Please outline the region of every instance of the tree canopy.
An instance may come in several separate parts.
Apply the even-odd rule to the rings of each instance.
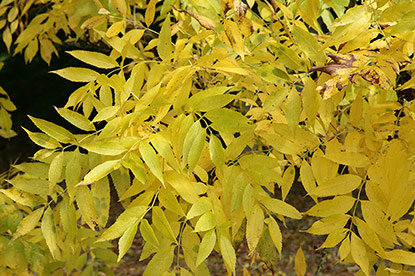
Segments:
[[[38,54],[48,65],[60,44],[71,44],[79,49],[66,52],[86,66],[62,68],[51,72],[79,85],[63,107],[55,108],[59,115],[78,129],[75,133],[42,118],[30,117],[34,126],[26,131],[30,139],[40,147],[31,161],[14,166],[13,175],[4,179],[0,192],[0,251],[0,274],[97,275],[99,271],[112,276],[110,268],[123,258],[138,232],[144,241],[140,260],[150,259],[143,275],[210,275],[207,263],[213,251],[220,253],[229,275],[236,274],[236,253],[241,243],[246,243],[250,253],[258,252],[273,275],[276,269],[273,259],[283,250],[282,232],[287,221],[300,220],[305,216],[315,217],[315,223],[305,232],[327,237],[319,249],[338,247],[339,261],[356,263],[360,269],[357,275],[412,275],[415,262],[414,202],[415,198],[415,110],[413,105],[414,81],[415,3],[411,1],[387,0],[359,1],[327,0],[248,1],[135,0],[20,1],[3,0],[0,5],[0,27],[4,43],[12,54],[23,54],[28,63]],[[12,137],[10,114],[15,108],[4,90],[0,90],[0,136]],[[297,187],[302,187],[315,204],[308,210],[302,210],[286,201],[288,194]],[[124,209],[114,222],[109,222],[112,188]],[[294,260],[296,274],[302,276],[307,272],[305,256],[300,247]],[[117,255],[112,250],[114,240],[118,240]]]

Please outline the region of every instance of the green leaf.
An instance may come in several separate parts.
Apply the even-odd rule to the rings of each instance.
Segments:
[[[88,82],[95,81],[99,75],[100,74],[90,69],[85,68],[69,67],[68,67],[63,69],[52,71],[49,73],[54,73],[64,78],[74,82]]]
[[[53,258],[55,259],[59,257],[60,255],[59,249],[57,243],[57,238],[56,225],[53,212],[49,206],[44,213],[43,216],[41,224],[41,230],[42,234],[51,253]]]
[[[172,54],[173,48],[171,40],[170,18],[170,17],[171,16],[167,16],[162,26],[158,40],[157,49],[157,51],[159,55],[162,60],[165,60]]]
[[[80,60],[88,64],[95,66],[95,67],[107,69],[117,67],[120,65],[111,57],[99,52],[86,51],[80,50],[74,50],[72,51],[65,51],[68,53],[79,60]]]
[[[106,176],[110,173],[120,165],[120,160],[111,160],[103,163],[97,166],[89,172],[88,173],[84,178],[84,180],[80,182],[77,186],[82,185],[88,185],[93,183]]]
[[[196,266],[198,266],[209,256],[213,249],[216,243],[216,237],[215,230],[213,229],[205,233],[202,239],[197,256],[196,262]]]
[[[119,262],[131,246],[135,236],[137,232],[138,222],[136,222],[136,223],[129,227],[124,233],[119,240],[119,252],[117,262]]]
[[[101,236],[97,241],[102,241],[111,240],[115,239],[119,237],[131,226],[141,219],[146,212],[149,207],[142,205],[128,207],[117,219],[114,224],[104,231],[104,232]]]
[[[212,122],[211,127],[218,131],[222,133],[230,133],[241,132],[250,128],[248,119],[240,113],[236,111],[229,109],[221,108],[219,109],[215,109],[205,113],[205,117],[209,119]]]
[[[95,131],[95,126],[83,115],[79,113],[66,108],[56,108],[55,106],[55,108],[59,114],[61,116],[66,120],[72,124],[80,129],[87,131]]]
[[[62,127],[42,119],[40,119],[30,116],[28,116],[37,127],[46,134],[60,142],[65,143],[69,143],[75,141],[75,137],[69,131]]]
[[[164,185],[163,173],[162,170],[161,166],[160,161],[151,145],[146,141],[142,141],[139,145],[139,150],[142,157],[145,163],[150,169],[151,171],[158,180]]]

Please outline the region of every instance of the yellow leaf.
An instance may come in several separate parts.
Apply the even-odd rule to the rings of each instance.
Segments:
[[[317,41],[314,36],[311,35],[309,31],[305,30],[302,28],[297,26],[293,26],[292,29],[292,34],[295,41],[298,45],[301,50],[310,58],[312,62],[315,62],[317,66],[320,66],[325,64],[326,63],[326,59],[323,51],[321,46]]]
[[[242,59],[244,59],[245,51],[245,47],[244,42],[241,31],[239,29],[237,24],[233,21],[229,20],[225,20],[223,24],[225,31],[226,34],[230,42],[232,47],[235,52],[236,53],[241,56]]]
[[[217,223],[216,220],[216,219],[212,212],[209,211],[205,213],[200,217],[195,226],[194,232],[199,232],[206,231],[210,230],[215,227]]]
[[[66,108],[56,108],[55,106],[55,108],[59,114],[59,115],[72,124],[80,129],[87,131],[95,131],[95,128],[93,124],[83,115],[79,113]]]
[[[159,246],[159,242],[153,230],[153,229],[148,222],[147,219],[142,219],[140,226],[140,232],[144,240],[149,243],[153,246],[155,247]]]
[[[104,232],[101,236],[97,241],[101,241],[112,240],[117,238],[121,236],[126,230],[128,228],[133,225],[142,218],[142,217],[146,212],[149,206],[140,205],[135,206],[130,206],[116,219],[115,223],[108,228]]]
[[[384,258],[394,263],[398,263],[413,266],[415,265],[415,253],[400,249],[396,249],[389,251],[385,252],[382,256]]]
[[[185,214],[175,195],[170,191],[166,189],[165,190],[161,190],[159,193],[159,197],[158,198],[160,202],[160,205],[163,206],[170,211],[179,215],[180,216],[185,216]]]
[[[60,252],[57,243],[57,234],[56,225],[53,212],[49,206],[44,213],[43,216],[41,224],[41,230],[42,234],[51,253],[53,258],[56,259],[60,257]]]
[[[203,236],[203,237],[199,247],[199,250],[197,256],[196,262],[196,266],[198,266],[209,256],[213,249],[216,243],[216,237],[215,230],[213,229],[209,231]]]
[[[150,1],[147,6],[145,13],[145,22],[148,28],[153,22],[155,14],[156,4],[158,1],[159,0],[150,0]]]
[[[194,203],[193,203],[190,209],[187,214],[187,219],[189,220],[197,216],[199,216],[207,212],[208,211],[212,210],[212,204],[208,197],[201,197]]]
[[[31,140],[36,144],[47,149],[53,149],[61,147],[61,146],[58,141],[57,141],[51,137],[43,133],[37,132],[39,133],[32,132],[22,127],[28,135]]]
[[[160,248],[158,248],[157,253],[153,256],[151,260],[146,267],[145,272],[141,275],[146,276],[162,276],[169,275],[171,274],[167,272],[170,268],[172,264],[175,255],[174,252],[175,247],[167,243],[160,245]]]
[[[86,144],[82,144],[81,146],[90,152],[99,153],[97,154],[106,155],[118,155],[123,153],[127,151],[127,149],[122,146],[119,142],[107,141],[108,142],[100,141],[96,141],[98,142],[93,142]]]
[[[298,71],[304,71],[305,69],[305,61],[302,60],[293,49],[287,47],[282,45],[283,44],[278,44],[278,46],[273,46],[272,49],[279,58],[284,65],[290,69]]]
[[[176,243],[176,238],[170,225],[163,211],[159,206],[155,206],[152,210],[152,221],[154,225],[165,237],[170,239],[171,241]]]
[[[209,18],[202,15],[191,12],[187,10],[182,9],[178,9],[177,11],[186,13],[193,17],[201,26],[209,30],[214,30],[215,28],[215,23]]]
[[[236,256],[235,251],[231,243],[228,238],[223,235],[219,235],[219,246],[222,257],[229,272],[231,272],[235,274]]]
[[[248,247],[251,254],[254,250],[255,250],[262,235],[264,222],[264,213],[261,207],[257,204],[255,204],[252,211],[247,218],[246,239],[247,239]]]
[[[3,31],[2,37],[5,44],[7,48],[8,52],[10,52],[10,48],[12,43],[12,35],[9,27],[6,27]]]
[[[48,174],[48,178],[51,183],[58,183],[61,178],[62,173],[63,169],[64,160],[64,156],[63,152],[60,152],[54,157],[50,165]]]
[[[40,208],[35,210],[28,215],[23,218],[20,222],[14,235],[14,238],[18,238],[27,234],[33,230],[35,228],[39,221],[42,216],[44,210],[44,206]]]
[[[304,188],[310,197],[316,202],[317,202],[317,196],[313,195],[312,192],[316,187],[316,185],[315,181],[311,167],[308,163],[307,161],[303,160],[301,164],[300,171],[301,182]]]
[[[344,228],[345,225],[350,218],[350,216],[349,215],[341,214],[337,214],[339,215],[334,215],[327,217],[315,222],[310,228],[306,230],[306,232],[317,235],[323,235],[328,234],[340,228]]]
[[[193,171],[196,165],[199,160],[206,141],[206,135],[205,131],[201,126],[199,120],[193,123],[188,132],[183,143],[183,160],[184,164],[188,164],[189,167],[189,171]]]
[[[76,210],[73,203],[70,200],[68,196],[64,196],[62,203],[60,206],[60,218],[62,225],[63,229],[65,232],[69,241],[73,242],[75,241],[75,237],[77,233],[77,223]]]
[[[268,227],[271,238],[281,257],[282,245],[282,234],[278,224],[275,220],[274,218],[270,217],[271,218],[267,218],[265,222],[268,224]]]
[[[225,159],[224,150],[219,139],[215,135],[211,135],[210,137],[209,146],[209,151],[212,162],[215,164],[216,168],[220,171],[222,171],[223,166],[225,163]]]
[[[94,230],[97,225],[98,227],[98,218],[94,203],[90,189],[86,186],[79,186],[76,192],[76,201],[82,217],[85,222],[87,223],[90,228]]]
[[[198,196],[197,194],[195,185],[185,176],[174,171],[170,171],[165,173],[165,178],[166,182],[172,186],[179,194],[184,200],[192,204],[193,204],[198,200]]]
[[[171,56],[173,49],[171,39],[170,18],[171,17],[167,16],[162,26],[159,37],[157,47],[157,51],[161,59],[165,61]]]
[[[120,165],[120,160],[111,160],[103,163],[99,165],[94,168],[85,176],[83,181],[82,181],[76,186],[83,185],[88,185],[93,183],[108,175],[110,173]]]
[[[299,276],[304,276],[306,272],[306,262],[304,254],[301,247],[300,247],[297,252],[295,258],[295,267],[296,275]]]
[[[354,218],[353,219],[353,223],[357,226],[359,233],[360,236],[365,243],[374,250],[380,254],[380,253],[384,253],[384,250],[381,244],[380,240],[377,235],[366,222],[356,217]]]
[[[86,63],[94,66],[100,68],[108,69],[116,67],[120,66],[119,65],[115,60],[115,59],[102,53],[89,51],[78,50],[75,50],[71,51],[65,51],[70,54],[76,58]]]
[[[107,22],[107,18],[108,17],[99,15],[100,16],[94,16],[90,18],[89,17],[86,21],[85,20],[81,26],[81,29],[85,30],[85,29],[89,30],[99,26],[106,22]]]
[[[349,256],[350,252],[351,242],[349,237],[346,237],[343,241],[339,247],[339,250],[340,260],[343,260]]]
[[[313,195],[321,197],[346,194],[351,192],[360,186],[362,179],[356,175],[346,174],[344,175],[340,175],[334,178],[327,181],[322,185],[320,185],[315,189],[313,191]]]
[[[139,145],[139,150],[144,162],[150,169],[150,170],[159,181],[164,185],[163,173],[159,158],[158,157],[154,150],[147,141],[142,141]]]
[[[260,201],[269,210],[274,213],[278,214],[295,219],[301,219],[302,217],[301,213],[294,207],[291,205],[281,200],[272,198],[266,198]]]
[[[239,132],[249,129],[249,120],[239,112],[229,109],[223,108],[215,109],[205,113],[205,116],[212,122],[211,126],[218,131],[224,133],[230,133]]]
[[[369,276],[370,274],[369,261],[365,246],[363,242],[356,234],[352,233],[351,238],[351,246],[350,248],[353,259],[366,275]]]
[[[349,230],[348,229],[340,228],[335,230],[330,233],[329,234],[324,242],[320,247],[319,249],[324,248],[331,248],[337,246],[345,237]]]
[[[358,127],[359,127],[360,122],[362,117],[363,109],[363,98],[362,93],[360,88],[351,107],[350,112],[350,121],[353,126]]]
[[[380,209],[377,204],[366,200],[362,200],[361,203],[362,214],[364,219],[377,234],[388,241],[396,244],[398,243],[394,229],[391,221],[387,219],[384,213]]]
[[[54,73],[59,75],[64,78],[74,82],[88,82],[95,81],[99,75],[100,74],[90,69],[84,68],[72,67],[68,67],[63,69],[52,71],[49,73]]]
[[[286,101],[285,111],[285,115],[288,125],[291,129],[294,134],[299,122],[301,110],[301,98],[299,94],[295,88],[292,88],[290,92]]]
[[[124,17],[128,16],[127,15],[128,10],[128,6],[125,0],[111,0],[112,3],[116,10]]]
[[[136,223],[129,227],[124,233],[119,240],[119,252],[117,262],[120,262],[121,258],[124,256],[127,251],[131,246],[135,236],[137,232],[138,222],[136,222]]]
[[[111,38],[118,35],[121,31],[124,31],[124,21],[120,21],[111,25],[111,27],[107,29],[106,36],[109,38]],[[119,1],[123,1],[125,0],[121,0]]]
[[[62,143],[67,143],[75,141],[75,138],[72,133],[60,126],[54,124],[45,120],[36,118],[31,116],[28,116],[31,120],[38,128],[51,137]],[[49,144],[52,141],[48,141]]]
[[[354,198],[350,196],[337,196],[332,199],[320,202],[307,211],[306,214],[311,215],[309,216],[325,217],[337,214],[343,214],[348,212],[353,206],[355,202],[355,198]]]
[[[116,105],[118,106],[111,106],[105,107],[99,111],[92,121],[93,122],[97,122],[106,120],[110,119],[117,114],[120,109],[120,106]]]
[[[311,78],[307,78],[304,83],[304,87],[302,92],[303,106],[305,112],[307,116],[307,119],[311,126],[314,127],[317,114],[319,107],[319,101],[318,97],[320,97],[316,89],[317,87],[316,83]]]

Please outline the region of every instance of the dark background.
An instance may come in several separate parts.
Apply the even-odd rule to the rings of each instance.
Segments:
[[[69,124],[57,114],[53,106],[62,107],[66,102],[70,94],[82,84],[74,83],[48,72],[70,66],[84,66],[64,51],[69,49],[58,48],[59,58],[53,56],[50,66],[41,59],[39,53],[30,64],[25,64],[23,54],[18,54],[13,57],[7,51],[4,44],[0,42],[0,61],[4,62],[4,66],[0,73],[0,84],[9,95],[11,99],[18,109],[11,113],[13,124],[13,130],[19,134],[11,139],[0,138],[0,173],[8,170],[11,163],[20,163],[28,160],[40,147],[33,143],[28,137],[22,127],[37,132],[39,131],[26,115],[29,115],[47,120],[73,130]]]

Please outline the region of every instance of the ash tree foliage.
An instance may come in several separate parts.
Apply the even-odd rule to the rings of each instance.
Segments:
[[[144,238],[140,260],[149,260],[144,275],[210,275],[207,263],[212,252],[219,252],[230,276],[236,272],[236,252],[242,242],[246,242],[250,253],[258,252],[273,274],[276,268],[268,256],[281,255],[285,221],[306,216],[316,217],[315,222],[306,232],[327,237],[319,249],[337,247],[340,262],[357,263],[360,270],[356,275],[412,275],[415,264],[415,224],[413,204],[415,199],[415,108],[412,100],[415,84],[413,57],[415,37],[415,2],[400,0],[370,0],[358,3],[341,0],[244,1],[138,0],[20,1],[2,0],[0,7],[0,26],[5,44],[14,54],[21,53],[29,63],[37,53],[48,63],[56,52],[55,44],[85,41],[100,50],[75,50],[67,52],[86,66],[64,68],[52,72],[81,86],[70,95],[65,106],[55,109],[63,118],[80,130],[75,134],[45,119],[30,117],[35,127],[26,131],[31,140],[41,147],[30,162],[14,166],[19,172],[2,184],[0,196],[0,274],[5,275],[70,275],[111,274],[110,267],[122,259],[138,233]],[[308,210],[299,210],[285,201],[295,185],[301,185],[315,204]],[[114,222],[108,223],[112,187],[124,209]],[[306,260],[300,247],[295,258],[297,276],[307,273]],[[1,97],[2,110],[13,111],[4,102]],[[111,250],[114,241],[118,242],[117,255]]]

